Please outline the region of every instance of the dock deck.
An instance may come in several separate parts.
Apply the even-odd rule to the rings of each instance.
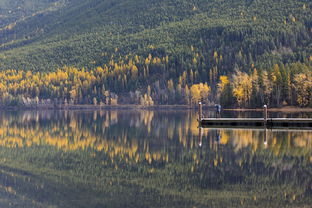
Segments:
[[[274,127],[312,127],[312,119],[300,118],[270,118],[266,119],[262,118],[202,118],[199,122],[201,126],[228,126],[247,127],[254,126],[259,127],[263,126]]]

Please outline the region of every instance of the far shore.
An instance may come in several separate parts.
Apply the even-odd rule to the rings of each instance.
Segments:
[[[55,105],[47,105],[37,104],[39,105],[25,106],[0,106],[0,111],[7,110],[107,110],[111,109],[120,110],[130,109],[147,110],[193,110],[199,107],[196,105],[159,105],[147,106],[131,104],[109,105],[103,105],[81,104],[71,104],[63,105],[65,104]],[[312,112],[312,108],[304,108],[292,106],[285,106],[278,108],[268,108],[268,111],[273,112],[285,112],[289,113],[302,112]],[[224,108],[223,111],[233,111],[248,112],[252,112],[263,111],[263,108]],[[204,111],[209,109],[214,110],[213,106],[204,106],[203,107]]]
[[[117,109],[124,110],[131,109],[135,109],[160,110],[164,110],[168,109],[173,110],[182,110],[193,109],[197,108],[195,106],[183,105],[159,105],[147,106],[132,104],[109,105],[103,105],[81,104],[70,104],[66,105],[62,104],[56,105],[47,105],[37,104],[39,105],[23,106],[0,106],[0,111],[3,110],[102,110]]]

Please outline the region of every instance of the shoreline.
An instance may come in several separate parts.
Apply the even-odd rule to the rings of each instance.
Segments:
[[[0,106],[0,111],[12,110],[16,111],[23,110],[113,110],[111,109],[120,110],[159,110],[197,110],[199,106],[195,105],[163,105],[145,106],[133,104],[117,105],[102,105],[104,106],[88,104],[74,105],[42,105],[38,105],[30,106]],[[312,108],[305,108],[290,106],[278,108],[269,108],[268,111],[271,112],[287,112],[291,113],[300,112],[312,112]],[[264,110],[261,108],[226,108],[221,110],[226,111],[249,112],[260,112]],[[214,107],[210,106],[203,106],[204,111],[210,109],[214,110]]]
[[[111,109],[120,110],[129,110],[133,109],[133,110],[137,109],[141,110],[190,110],[198,108],[196,107],[198,106],[180,105],[163,105],[145,106],[132,104],[118,105],[102,105],[104,106],[88,104],[74,105],[42,105],[38,104],[40,105],[28,106],[0,106],[0,111],[11,110],[17,111],[22,110],[113,110]],[[207,109],[207,107],[204,108]]]

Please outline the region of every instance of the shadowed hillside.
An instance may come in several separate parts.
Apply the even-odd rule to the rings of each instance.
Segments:
[[[131,53],[146,54],[155,52],[168,54],[176,56],[187,56],[190,52],[189,48],[193,45],[197,48],[206,56],[213,54],[213,50],[221,53],[227,68],[232,69],[234,63],[241,65],[256,61],[261,63],[273,54],[279,59],[290,59],[303,61],[311,52],[311,2],[294,0],[278,1],[267,0],[263,1],[252,0],[212,1],[158,0],[154,1],[142,0],[137,1],[131,0],[114,1],[110,0],[69,0],[65,6],[46,11],[22,21],[18,21],[16,25],[8,28],[3,28],[0,33],[1,40],[1,68],[21,67],[27,69],[45,70],[64,65],[93,66],[89,63],[95,60],[99,65],[102,60],[101,53],[106,52],[112,52],[117,46],[123,54]],[[37,1],[42,4],[48,0]]]

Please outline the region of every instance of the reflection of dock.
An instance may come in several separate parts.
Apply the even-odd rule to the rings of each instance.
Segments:
[[[272,127],[312,127],[312,119],[296,118],[270,118],[266,119],[262,118],[201,118],[200,122],[199,120],[201,126],[205,127],[206,126],[213,126],[224,127],[228,126],[228,127],[232,126],[241,127],[252,127],[250,126],[261,127],[265,126]]]

